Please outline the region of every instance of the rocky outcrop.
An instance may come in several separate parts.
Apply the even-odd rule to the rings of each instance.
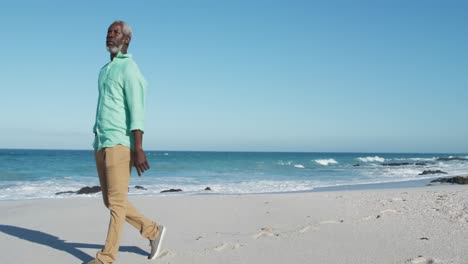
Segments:
[[[58,192],[54,195],[68,194],[74,194],[77,192],[73,191],[64,191],[62,192]]]
[[[380,165],[385,166],[406,166],[410,165],[425,166],[428,164],[424,163],[414,163],[403,162],[399,163],[383,163]]]
[[[213,190],[209,187],[207,187],[203,190],[207,191],[211,191]]]
[[[402,162],[404,163],[383,163],[380,165],[385,166],[403,166],[412,165],[412,163]]]
[[[456,177],[443,178],[439,178],[431,181],[431,183],[435,182],[444,183],[461,184],[468,184],[468,176],[454,176]]]
[[[447,158],[438,158],[435,160],[440,161],[468,161],[468,158],[456,157],[449,157]]]
[[[417,175],[422,175],[437,174],[446,174],[448,173],[440,170],[425,170],[421,173]]]
[[[159,193],[175,192],[180,192],[183,190],[181,189],[167,189],[169,190],[164,190]]]
[[[101,187],[100,186],[96,186],[90,187],[87,186],[82,188],[77,191],[71,191],[57,192],[56,195],[67,194],[90,194],[97,193],[101,191]],[[148,190],[142,186],[135,185],[137,186],[133,187],[138,190]]]
[[[101,191],[101,187],[100,186],[96,186],[90,187],[87,186],[82,188],[75,193],[80,194],[91,194],[96,193]]]
[[[101,187],[100,186],[96,186],[90,187],[87,186],[82,188],[77,191],[73,191],[57,192],[56,195],[65,194],[72,194],[70,193],[79,194],[92,194],[97,193],[101,191]]]

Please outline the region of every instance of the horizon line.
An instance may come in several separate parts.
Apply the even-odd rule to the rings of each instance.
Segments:
[[[274,151],[256,150],[169,150],[143,150],[146,152],[204,152],[233,153],[323,153],[346,154],[400,154],[459,154],[468,155],[468,153],[464,152],[404,152],[400,152],[390,151],[392,152],[378,151],[367,152],[359,151],[282,151],[278,150]],[[54,148],[50,149],[42,148],[0,148],[0,150],[24,150],[41,151],[39,150],[48,151],[94,151],[94,149],[62,149]]]

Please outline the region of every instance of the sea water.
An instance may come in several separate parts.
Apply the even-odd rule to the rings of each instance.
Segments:
[[[208,186],[213,190],[208,193],[234,194],[310,191],[320,187],[341,186],[352,186],[373,183],[386,183],[407,181],[468,173],[468,158],[467,154],[395,153],[303,153],[275,152],[206,152],[184,151],[146,151],[150,168],[140,178],[133,169],[130,186],[129,195],[160,195],[161,190],[172,189],[183,189],[178,195],[207,193],[204,189]],[[56,192],[75,191],[85,186],[99,185],[95,164],[93,150],[14,150],[2,149],[0,153],[0,200],[77,197],[73,194],[56,195]],[[448,173],[436,175],[419,175],[425,170],[440,170]],[[460,156],[459,160],[442,160],[441,159]],[[135,185],[143,186],[146,190],[135,189]],[[81,196],[98,196],[99,194]]]

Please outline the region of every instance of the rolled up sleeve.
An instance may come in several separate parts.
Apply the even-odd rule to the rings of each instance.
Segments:
[[[127,74],[125,74],[124,86],[125,98],[128,111],[129,125],[129,131],[138,130],[144,131],[145,106],[145,102],[146,88],[147,84],[145,80],[139,70],[135,63],[127,68]]]

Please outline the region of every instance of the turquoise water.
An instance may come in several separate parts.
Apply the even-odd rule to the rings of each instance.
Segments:
[[[185,190],[182,194],[201,193],[207,185],[216,193],[236,194],[302,191],[308,191],[319,187],[407,181],[435,177],[439,175],[417,175],[425,170],[441,170],[453,175],[468,173],[468,160],[438,160],[438,158],[456,157],[467,158],[467,154],[433,154],[429,153],[413,154],[383,153],[301,153],[245,152],[200,152],[178,151],[146,151],[151,168],[140,177],[132,173],[131,186],[138,185],[144,186],[147,190],[130,189],[130,194],[159,194],[163,189],[178,188]],[[54,195],[58,192],[71,190],[75,191],[82,187],[98,185],[93,152],[82,150],[10,150],[2,149],[0,153],[0,200],[71,197],[76,195]],[[388,163],[410,163],[406,165],[394,166],[383,166]]]

